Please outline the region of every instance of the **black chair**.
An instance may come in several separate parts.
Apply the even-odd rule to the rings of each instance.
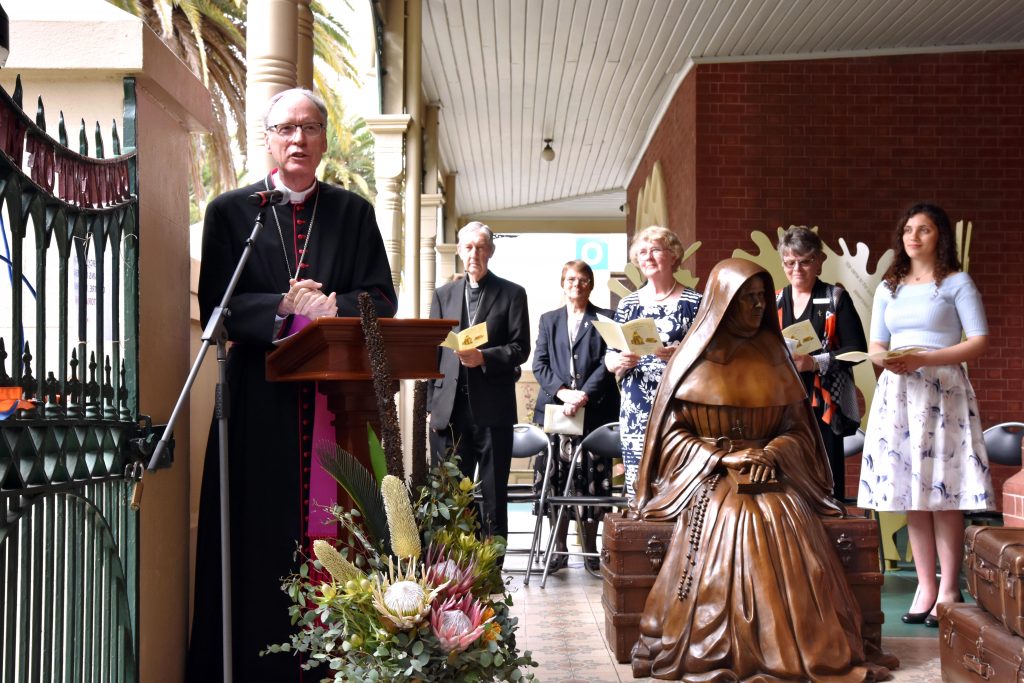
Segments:
[[[529,459],[542,454],[546,454],[547,467],[545,471],[545,481],[553,461],[552,446],[547,434],[538,425],[518,423],[513,426],[512,461]],[[532,482],[528,484],[513,484],[508,486],[508,504],[520,503],[541,502],[543,492],[537,492]],[[514,548],[506,548],[506,554],[529,554],[527,577],[540,545],[541,517],[537,516],[533,531],[509,531],[509,537],[513,534],[531,534],[530,549]],[[474,498],[482,500],[478,492]],[[505,567],[506,572],[513,571]],[[505,540],[511,545],[510,539]]]
[[[580,555],[586,557],[601,557],[597,548],[589,549],[583,546],[583,541],[581,536],[581,550],[554,551],[555,537],[553,530],[559,528],[567,508],[572,506],[623,507],[628,506],[628,499],[621,495],[596,496],[590,495],[577,495],[574,491],[574,472],[587,452],[608,460],[619,456],[620,446],[619,422],[612,422],[597,428],[583,439],[573,453],[569,466],[566,483],[562,496],[543,496],[540,503],[542,507],[546,505],[558,509],[556,520],[552,528],[544,558],[544,571],[540,588],[544,588],[553,557],[560,555]],[[542,489],[542,494],[546,493],[549,471],[545,472],[545,485]],[[527,585],[530,573],[529,569],[523,585]],[[588,571],[598,576],[601,574],[593,572],[588,566]]]
[[[863,450],[865,439],[865,431],[859,427],[854,434],[844,437],[843,445],[844,455],[845,458],[860,456]]]
[[[843,442],[843,451],[844,459],[859,458],[862,454],[865,438],[865,431],[859,427],[854,434],[844,437]],[[843,486],[844,495],[841,500],[845,505],[852,505],[856,503],[856,497],[848,498],[845,494],[845,480]]]
[[[985,430],[983,436],[989,462],[1003,465],[1020,466],[1022,461],[1021,445],[1024,434],[1024,423],[1018,422],[1005,422],[991,427]]]
[[[1022,461],[1021,456],[1021,445],[1024,434],[1024,423],[1018,422],[1006,422],[992,426],[984,431],[983,438],[990,465],[995,464],[1019,467]],[[1000,526],[1003,522],[1002,514],[996,510],[971,512],[966,515],[967,525],[979,525]]]

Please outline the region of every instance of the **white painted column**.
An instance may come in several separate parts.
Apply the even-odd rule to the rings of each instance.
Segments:
[[[366,117],[367,128],[375,135],[375,172],[377,191],[375,207],[377,220],[385,245],[395,290],[400,291],[402,268],[402,230],[403,226],[401,185],[404,173],[404,137],[411,119],[407,114]],[[411,257],[415,259],[415,250]]]
[[[421,132],[423,107],[421,70],[422,26],[421,0],[406,0],[405,57],[404,89],[406,112],[412,115],[406,140],[406,177],[404,242],[403,291],[400,295],[400,314],[412,318],[420,317],[420,262],[418,256],[420,237],[420,199],[422,190],[421,181],[423,162],[423,149]]]
[[[297,18],[296,81],[298,86],[312,90],[314,86],[314,67],[313,24],[314,18],[310,6],[312,0],[296,0]]]
[[[456,253],[457,245],[454,243],[440,243],[435,246],[437,254],[437,263],[436,284],[437,288],[446,283],[451,281],[457,270],[457,257]]]
[[[444,203],[444,197],[439,194],[422,194],[421,199],[421,233],[419,259],[421,265],[420,296],[420,317],[428,317],[436,282],[437,260],[435,248],[440,220],[441,207]]]
[[[263,117],[266,103],[273,95],[296,85],[297,21],[296,0],[261,0],[248,3],[246,16],[247,28],[246,57],[247,64],[246,99],[247,159],[249,179],[262,177],[272,166],[273,162],[265,148],[265,135]]]
[[[444,189],[445,205],[447,209],[443,225],[438,226],[436,245],[435,249],[437,253],[436,266],[436,287],[451,281],[457,269],[456,252],[457,246],[455,242],[458,229],[456,207],[457,173],[452,171],[444,176]],[[452,243],[446,242],[446,238],[451,239]]]

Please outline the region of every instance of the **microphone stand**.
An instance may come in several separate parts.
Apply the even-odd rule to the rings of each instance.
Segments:
[[[224,322],[231,315],[228,305],[250,255],[257,237],[263,226],[264,211],[261,207],[257,215],[253,228],[231,278],[225,290],[219,306],[215,307],[202,335],[202,344],[160,440],[155,449],[147,467],[150,471],[157,469],[163,454],[171,440],[174,426],[189,394],[211,343],[215,343],[217,348],[218,374],[218,383],[216,387],[214,414],[218,424],[221,557],[223,681],[228,683],[232,681],[231,567],[230,550],[228,427],[230,407],[226,362],[228,337]]]

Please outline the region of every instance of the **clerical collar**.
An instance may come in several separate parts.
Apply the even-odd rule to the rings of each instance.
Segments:
[[[489,269],[479,280],[474,283],[467,273],[466,277],[468,288],[473,289],[477,289],[487,284],[488,279],[490,275]]]
[[[303,203],[316,188],[317,184],[316,179],[307,189],[300,191],[294,190],[286,186],[281,180],[276,168],[271,175],[271,179],[276,189],[282,192],[289,197],[290,203],[297,204]]]

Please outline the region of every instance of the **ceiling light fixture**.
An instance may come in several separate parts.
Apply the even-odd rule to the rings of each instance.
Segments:
[[[544,139],[545,145],[541,153],[541,158],[549,163],[555,159],[555,152],[551,146],[551,144],[553,139],[549,138]]]

